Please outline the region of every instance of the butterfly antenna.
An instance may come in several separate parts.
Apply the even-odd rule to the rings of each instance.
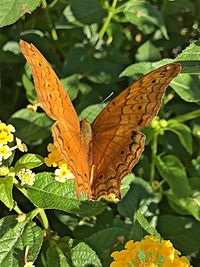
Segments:
[[[97,105],[98,106],[93,108],[95,109],[91,110],[90,113],[89,112],[87,116],[86,119],[93,113],[91,112],[95,112],[93,111],[95,110],[102,106],[114,93],[115,92],[111,92],[102,102]]]

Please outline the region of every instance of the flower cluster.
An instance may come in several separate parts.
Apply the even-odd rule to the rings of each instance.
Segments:
[[[17,175],[21,181],[21,185],[24,186],[22,185],[27,185],[32,186],[34,184],[35,178],[35,173],[34,173],[29,169],[22,168],[17,174]]]
[[[14,141],[14,137],[13,133],[15,132],[15,128],[10,124],[6,125],[6,124],[0,121],[0,165],[2,165],[2,161],[8,159],[12,154],[12,153],[15,149],[19,149],[20,151],[25,152],[27,151],[27,148],[25,144],[22,144],[21,140],[18,138],[16,138],[16,145],[12,147],[9,145]]]
[[[111,264],[110,267],[141,267],[187,267],[191,266],[188,259],[184,256],[180,256],[180,252],[175,249],[170,241],[164,240],[160,242],[153,236],[147,236],[141,241],[135,242],[132,240],[127,242],[124,250],[120,251],[113,252],[111,256],[115,259]]]
[[[61,157],[58,151],[55,146],[56,145],[50,144],[49,144],[47,148],[48,152],[50,152],[48,156],[44,160],[46,165],[49,167],[53,166],[54,167],[58,167],[55,171],[55,179],[59,182],[66,182],[66,180],[73,179],[75,178],[73,174],[68,168],[67,164],[65,162]]]
[[[151,123],[151,127],[156,131],[159,132],[160,135],[163,135],[164,133],[165,128],[168,126],[168,122],[164,119],[159,119],[158,115],[157,117],[156,115]]]

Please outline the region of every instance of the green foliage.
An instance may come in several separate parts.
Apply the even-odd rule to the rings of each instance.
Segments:
[[[12,143],[12,155],[7,159],[2,158],[0,168],[0,192],[1,210],[0,231],[0,266],[24,266],[26,262],[33,262],[38,267],[50,266],[75,267],[97,266],[108,267],[111,261],[111,252],[122,249],[128,239],[140,240],[147,234],[172,240],[175,248],[190,258],[192,266],[199,267],[200,235],[200,117],[200,83],[199,79],[200,69],[199,13],[200,7],[198,0],[171,1],[93,0],[46,0],[38,1],[0,0],[0,108],[0,121],[12,124],[16,130],[15,135],[28,145],[28,153],[21,154]],[[19,39],[34,43],[52,65],[70,97],[80,117],[85,118],[91,123],[110,100],[106,99],[113,91],[115,96],[131,83],[143,75],[167,63],[179,61],[182,66],[182,72],[171,83],[166,93],[161,110],[149,127],[144,130],[147,137],[145,150],[133,172],[122,181],[121,189],[122,199],[117,203],[110,203],[104,200],[98,201],[87,200],[85,194],[77,199],[75,182],[69,181],[62,183],[55,180],[54,169],[48,168],[44,163],[44,159],[47,155],[47,145],[52,142],[51,133],[52,120],[37,106],[38,102],[30,69],[20,52]],[[31,183],[23,184],[19,174],[26,170],[27,179],[32,178]]]

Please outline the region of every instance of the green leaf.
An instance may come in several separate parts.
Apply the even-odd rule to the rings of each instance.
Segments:
[[[82,63],[81,68],[82,73],[91,81],[98,84],[102,84],[103,83],[108,84],[112,82],[113,80],[116,81],[122,69],[121,66],[115,63],[114,63],[107,59],[99,58],[95,58],[91,55],[90,55],[86,57]],[[95,69],[94,67],[95,65]]]
[[[121,73],[119,77],[128,76],[128,77],[133,76],[133,77],[135,80],[155,69],[166,64],[173,62],[171,59],[163,59],[161,60],[156,62],[148,63],[150,62],[145,62],[133,64],[129,66]]]
[[[190,194],[190,189],[187,178],[185,169],[183,165],[179,159],[175,156],[173,155],[167,155],[162,157],[158,156],[157,155],[156,162],[156,166],[160,174],[164,180],[168,183],[174,194],[177,198],[181,198],[188,197]]]
[[[61,81],[69,96],[72,102],[77,96],[79,91],[79,82],[78,78],[76,74],[69,76],[63,79],[61,79]]]
[[[153,193],[151,186],[145,181],[144,181],[140,178],[135,178],[132,183],[130,189],[123,199],[117,204],[117,207],[120,214],[126,217],[129,217],[132,221],[134,218],[134,214],[138,209],[138,208],[142,206],[144,207],[148,206],[153,203],[157,202],[157,200],[154,194]]]
[[[174,120],[169,120],[168,123],[168,125],[166,129],[167,130],[171,131],[177,135],[181,143],[187,151],[191,154],[192,154],[192,148],[193,150],[192,143],[192,134],[190,128],[186,125],[182,123],[180,123]]]
[[[47,260],[47,266],[50,267],[70,267],[69,263],[68,262],[67,256],[65,254],[61,249],[57,243],[59,242],[51,242],[49,247],[48,247],[46,252]]]
[[[192,74],[199,74],[200,72],[200,42],[199,40],[195,42],[194,42],[187,47],[176,57],[176,61],[179,61],[183,66],[183,71],[182,69],[183,74],[184,72]]]
[[[22,77],[22,82],[24,87],[26,91],[26,96],[28,100],[31,104],[35,104],[37,102],[36,98],[37,100],[37,96],[34,84],[32,83],[31,79],[28,78],[27,75],[24,74]]]
[[[184,73],[186,74],[180,74],[174,79],[173,80],[170,85],[179,96],[184,100],[188,102],[199,102],[200,100],[199,80],[197,77],[193,77],[188,74]]]
[[[184,0],[180,1],[168,1],[166,4],[165,9],[165,13],[167,13],[170,17],[173,14],[181,12],[184,12],[185,9],[190,10],[191,13],[195,12],[195,6],[194,2],[192,2],[189,0]]]
[[[154,226],[151,225],[148,221],[142,214],[139,210],[136,213],[135,217],[144,230],[151,235],[155,236],[155,238],[156,236],[158,240],[161,240],[161,236],[160,235],[157,231]]]
[[[159,11],[152,5],[148,2],[140,0],[136,0],[138,1],[128,1],[125,6],[123,10],[123,12],[127,21],[133,24],[138,26],[140,30],[143,30],[146,34],[151,33],[151,30],[149,33],[149,30],[151,27],[151,25],[154,25],[158,27],[161,31],[165,38],[167,39],[169,38],[167,32],[166,27],[164,23],[164,21]],[[144,30],[148,30],[146,33]]]
[[[71,256],[72,262],[75,267],[84,267],[88,266],[101,267],[102,265],[95,251],[91,249],[88,245],[83,242],[81,242],[73,248],[71,252]]]
[[[81,202],[81,200],[85,199],[85,196],[82,196],[81,199],[77,199],[76,194],[76,185],[74,181],[67,181],[64,183],[57,182],[53,174],[44,172],[36,174],[35,179],[34,185],[27,189],[27,193],[30,200],[37,207],[48,209],[55,209],[62,210],[68,212],[77,214],[81,216],[90,216],[95,215],[103,211],[105,205],[101,202],[93,201],[89,201]]]
[[[15,22],[26,13],[30,13],[34,10],[35,10],[38,5],[39,7],[40,1],[41,0],[31,0],[27,1],[19,0],[11,0],[3,1],[5,0],[0,0],[0,7],[1,5],[0,14],[0,27],[6,26]]]
[[[147,41],[144,43],[139,47],[135,56],[137,61],[141,62],[144,61],[156,61],[161,59],[161,56],[159,51],[157,47],[153,45],[150,41]]]
[[[74,181],[68,181],[64,183],[57,182],[55,179],[54,175],[50,173],[42,172],[44,173],[38,173],[35,177],[35,181],[33,186],[27,189],[27,193],[29,198],[31,202],[33,202],[35,206],[42,208],[49,209],[58,209],[69,212],[74,208],[78,208],[80,204],[80,200],[76,200],[76,190]]]
[[[14,203],[12,194],[13,184],[13,177],[7,176],[5,177],[1,177],[0,180],[0,199],[4,204],[5,205],[11,210],[13,207]]]
[[[102,262],[103,266],[109,266],[108,262],[109,262],[111,258],[110,256],[114,246],[116,251],[117,249],[116,244],[119,244],[118,237],[122,237],[126,240],[128,240],[129,232],[129,231],[128,227],[110,227],[99,231],[97,231],[93,234],[85,239],[85,241],[92,249],[96,251]]]
[[[25,250],[27,246],[29,247],[28,254],[28,261],[34,262],[37,257],[41,247],[43,239],[43,232],[35,223],[31,222],[30,223],[28,218],[27,220],[22,222],[18,222],[16,216],[7,216],[0,220],[0,267],[19,267],[24,266],[24,256]]]
[[[28,110],[29,109],[21,109],[12,115],[10,120],[9,121],[16,129],[16,134],[24,143],[32,145],[38,145],[42,143],[44,139],[46,139],[50,134],[50,128],[52,124],[52,120],[51,119],[47,117],[45,113],[40,113]]]
[[[102,8],[99,1],[95,0],[83,0],[85,1],[79,0],[72,0],[71,3],[71,10],[73,14],[74,17],[79,21],[84,24],[89,24],[96,23],[99,21],[100,23],[102,19],[105,13],[105,12]]]
[[[71,6],[67,6],[64,10],[62,14],[61,21],[57,27],[55,28],[60,29],[71,29],[77,27],[83,27],[84,25],[76,19],[76,18],[73,13],[71,9]]]
[[[4,43],[3,50],[4,51],[9,51],[17,55],[21,53],[19,45],[19,43],[14,41],[8,41],[5,45]]]
[[[189,178],[189,183],[192,190],[195,191],[200,192],[200,188],[199,177],[191,177],[193,178]]]
[[[30,169],[38,167],[42,165],[43,163],[44,162],[42,157],[38,155],[29,153],[28,153],[24,155],[15,163],[15,167],[16,171],[18,171],[23,168]]]
[[[170,190],[168,193],[167,191],[167,196],[169,203],[169,204],[175,212],[180,214],[183,215],[192,215],[196,220],[200,221],[200,212],[199,205],[200,197],[200,193],[198,192],[191,197],[179,198],[177,198]]]
[[[200,223],[190,217],[184,217],[172,215],[161,215],[158,219],[158,230],[161,234],[163,238],[168,240],[168,239],[173,243],[174,247],[183,253],[183,255],[188,255],[197,251],[200,249]]]
[[[98,104],[90,105],[84,109],[83,110],[80,114],[79,116],[81,119],[85,119],[91,124],[100,112],[105,108],[108,103],[104,103],[102,104]]]

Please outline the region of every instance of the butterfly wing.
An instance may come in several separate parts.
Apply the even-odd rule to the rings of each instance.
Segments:
[[[53,138],[54,136],[54,142],[60,154],[68,165],[68,167],[72,172],[76,178],[77,194],[79,197],[81,192],[84,192],[90,196],[89,171],[88,162],[86,149],[82,142],[80,130],[80,126],[77,114],[69,98],[56,74],[50,65],[37,48],[33,45],[21,40],[20,43],[21,50],[29,64],[31,68],[36,89],[39,101],[49,117],[56,121],[52,128]]]
[[[124,176],[131,172],[132,169],[137,162],[144,148],[144,143],[145,137],[140,131],[141,128],[147,127],[158,112],[162,103],[162,98],[167,87],[173,78],[177,76],[181,69],[181,65],[178,63],[172,63],[161,67],[147,74],[131,85],[123,91],[100,113],[92,124],[93,134],[93,138],[91,148],[94,167],[94,176],[92,186],[92,192],[93,198],[97,199],[102,196],[107,196],[112,193],[114,193],[116,197],[120,198],[120,183]]]

